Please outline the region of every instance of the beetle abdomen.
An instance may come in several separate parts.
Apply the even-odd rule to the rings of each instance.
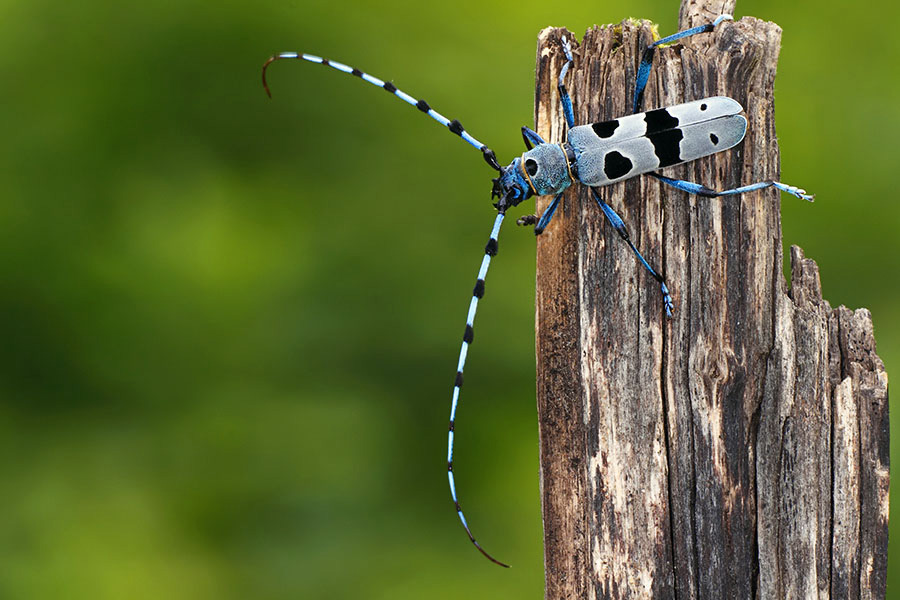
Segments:
[[[746,119],[738,113],[743,109],[735,100],[725,97],[714,97],[628,116],[615,120],[575,127],[569,131],[568,141],[574,151],[579,181],[590,186],[602,186],[657,169],[701,158],[732,147],[743,139],[747,124]]]

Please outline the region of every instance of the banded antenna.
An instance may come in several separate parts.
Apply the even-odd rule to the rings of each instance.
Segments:
[[[471,531],[458,501],[453,470],[453,450],[455,417],[463,378],[463,371],[469,346],[473,340],[473,328],[478,302],[484,296],[484,282],[492,257],[497,254],[499,230],[505,216],[504,209],[498,211],[479,271],[467,317],[465,332],[460,352],[453,392],[448,437],[448,449],[447,460],[449,485],[454,506],[460,520],[471,542],[483,555],[496,564],[507,568],[510,566],[492,557],[476,540]],[[279,59],[300,59],[331,67],[337,70],[360,78],[391,93],[410,105],[414,106],[482,152],[485,161],[495,170],[502,171],[493,151],[469,134],[457,119],[450,120],[431,108],[426,101],[416,99],[397,88],[393,83],[379,79],[355,68],[325,58],[302,53],[288,52],[274,55],[265,62],[262,69],[262,85],[271,99],[271,93],[266,80],[266,71],[269,65]]]
[[[499,231],[505,216],[504,212],[498,212],[490,236],[478,274],[467,316],[466,325],[459,355],[457,371],[453,389],[448,436],[448,452],[447,457],[448,477],[452,500],[460,520],[471,541],[480,552],[491,561],[503,567],[510,567],[492,556],[477,542],[470,529],[464,516],[457,497],[453,468],[453,455],[455,422],[460,393],[463,382],[463,373],[469,345],[473,342],[474,332],[474,322],[479,301],[484,296],[485,288],[485,279],[492,257],[498,253],[498,241]]]
[[[430,107],[426,101],[421,99],[418,100],[400,90],[391,81],[384,81],[360,70],[335,61],[309,54],[293,52],[284,52],[272,56],[264,64],[262,68],[262,84],[267,94],[271,99],[271,92],[266,81],[266,71],[269,65],[275,61],[283,59],[300,59],[331,67],[341,72],[358,77],[367,82],[385,90],[426,114],[474,147],[481,151],[486,162],[494,169],[499,172],[501,168],[493,151],[468,133],[459,121],[455,119],[451,121]]]

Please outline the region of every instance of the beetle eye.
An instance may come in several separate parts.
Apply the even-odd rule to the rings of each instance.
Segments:
[[[530,176],[534,176],[538,171],[538,167],[536,161],[530,158],[525,161],[525,168],[527,172]]]

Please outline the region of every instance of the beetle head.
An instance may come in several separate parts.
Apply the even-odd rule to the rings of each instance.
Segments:
[[[499,212],[504,212],[509,208],[517,205],[532,196],[531,188],[521,173],[520,158],[516,158],[511,164],[500,169],[500,175],[492,180],[492,198],[500,199],[494,205]]]

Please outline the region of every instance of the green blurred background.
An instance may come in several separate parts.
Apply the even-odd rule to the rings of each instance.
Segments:
[[[304,50],[359,66],[426,100],[492,146],[503,161],[522,151],[518,127],[531,123],[536,35],[546,25],[565,25],[580,35],[588,26],[635,16],[656,20],[663,34],[676,31],[677,2],[644,0],[576,3],[464,1],[451,6],[412,2],[206,2],[0,1],[0,113],[2,120],[0,440],[3,509],[0,513],[0,598],[273,598],[541,598],[542,568],[533,337],[534,239],[528,231],[507,230],[480,317],[461,410],[457,460],[461,498],[480,541],[514,570],[497,569],[471,549],[450,507],[444,465],[450,387],[472,283],[493,212],[488,199],[491,173],[477,153],[394,98],[347,76],[307,63],[279,63],[270,73],[275,99],[268,101],[259,83],[260,66],[273,51]],[[816,192],[815,205],[783,197],[784,238],[818,261],[827,300],[873,311],[880,354],[889,366],[900,360],[897,170],[900,127],[897,38],[879,24],[896,22],[900,8],[884,1],[856,16],[837,4],[766,1],[738,3],[738,13],[777,21],[785,30],[776,94],[784,180]]]

